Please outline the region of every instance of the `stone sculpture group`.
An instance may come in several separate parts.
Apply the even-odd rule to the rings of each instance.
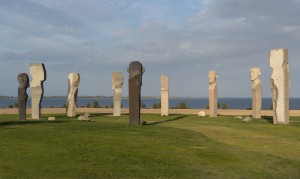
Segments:
[[[274,49],[270,51],[269,58],[272,73],[270,81],[272,94],[273,116],[273,124],[289,124],[289,91],[290,85],[289,76],[288,53],[288,49]],[[129,108],[129,124],[141,124],[140,118],[141,102],[141,96],[142,76],[145,70],[142,64],[137,61],[131,61],[127,70],[129,74],[128,84]],[[44,91],[43,87],[43,83],[46,79],[46,70],[43,63],[32,63],[30,66],[30,74],[32,78],[30,85],[32,98],[31,107],[32,119],[40,119],[41,115],[41,103]],[[262,94],[262,84],[260,79],[261,72],[260,68],[255,67],[250,69],[250,78],[252,82],[251,90],[252,92],[252,118],[261,118]],[[72,117],[76,115],[78,89],[80,81],[80,75],[77,73],[70,73],[68,77],[69,79],[69,84],[68,97],[66,109],[67,116]],[[218,114],[217,89],[218,72],[213,70],[208,72],[208,86],[209,108],[209,117],[217,117]],[[113,116],[120,116],[121,112],[122,86],[123,88],[124,78],[122,72],[113,72],[112,77],[113,103]],[[26,120],[26,104],[28,96],[26,90],[29,86],[29,79],[27,73],[20,73],[18,77],[19,86],[18,91],[19,119],[23,121]],[[161,116],[169,116],[169,77],[165,75],[161,75]]]

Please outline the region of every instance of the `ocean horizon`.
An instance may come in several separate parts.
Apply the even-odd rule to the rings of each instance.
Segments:
[[[179,103],[184,102],[188,108],[197,109],[205,109],[208,104],[208,98],[200,97],[169,97],[169,108],[175,108]],[[223,103],[227,105],[228,109],[250,109],[252,106],[252,98],[241,98],[219,97],[218,102],[222,105]],[[78,107],[85,107],[88,103],[92,107],[94,102],[97,101],[100,107],[111,107],[113,100],[111,96],[92,97],[84,96],[79,96],[77,100]],[[67,102],[67,97],[61,96],[45,96],[42,101],[42,107],[48,108],[53,107],[63,107]],[[155,103],[157,104],[160,103],[160,96],[145,96],[141,98],[141,102],[145,104],[147,108],[152,108]],[[18,101],[16,97],[0,97],[0,108],[6,108],[10,105],[14,105]],[[300,98],[290,98],[290,109],[295,110],[300,108]],[[262,98],[262,109],[267,110],[271,109],[272,102],[272,98]],[[128,97],[122,97],[122,108],[128,108]],[[27,107],[31,107],[31,99],[29,96],[27,103]]]

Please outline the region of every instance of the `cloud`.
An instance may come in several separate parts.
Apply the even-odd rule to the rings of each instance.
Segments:
[[[21,0],[17,2],[11,1],[1,1],[0,6],[0,39],[2,43],[0,47],[0,63],[6,65],[1,69],[4,73],[14,76],[25,68],[28,72],[30,62],[43,62],[50,73],[46,82],[48,90],[47,95],[60,95],[65,93],[65,86],[68,72],[77,71],[81,73],[82,83],[81,94],[89,95],[111,95],[111,71],[122,71],[126,77],[126,69],[130,61],[139,60],[143,63],[146,69],[143,86],[144,95],[159,95],[159,78],[161,73],[170,75],[172,90],[171,95],[180,96],[207,96],[207,72],[214,69],[219,72],[219,96],[237,96],[250,97],[250,88],[249,69],[254,66],[262,68],[263,96],[270,96],[268,53],[271,48],[288,48],[291,67],[291,87],[292,96],[297,96],[300,86],[292,76],[299,76],[297,70],[300,66],[297,58],[300,54],[298,49],[300,37],[300,23],[298,19],[300,15],[300,0],[255,0],[251,1],[229,0],[202,0],[181,1],[157,0],[151,1],[107,0],[86,0],[70,1],[48,0]],[[13,86],[6,86],[3,92],[11,95]],[[16,70],[6,70],[12,66]],[[8,78],[0,79],[7,82]],[[124,85],[124,95],[127,89]]]

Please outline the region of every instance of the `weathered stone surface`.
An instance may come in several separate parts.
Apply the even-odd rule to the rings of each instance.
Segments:
[[[248,116],[248,117],[243,118],[242,122],[247,123],[252,122],[252,118]]]
[[[122,72],[116,72],[112,73],[112,81],[113,99],[113,116],[121,116],[121,107],[122,101],[121,103],[122,97],[122,89],[124,81],[124,78]]]
[[[41,104],[43,96],[44,89],[43,88],[43,83],[46,79],[46,72],[44,64],[40,63],[40,64],[39,64],[34,63],[30,64],[30,74],[32,78],[32,80],[30,84],[32,95],[31,110],[32,108],[32,119],[40,119],[41,113]]]
[[[80,115],[78,118],[79,121],[90,121],[90,114],[86,113],[84,115]]]
[[[270,51],[270,67],[272,68],[271,83],[272,96],[273,112],[273,123],[276,124],[289,124],[289,92],[290,82],[289,75],[288,54],[288,50],[286,49],[274,49]]]
[[[48,117],[48,121],[55,121],[57,119],[54,117]]]
[[[243,119],[243,117],[241,116],[235,116],[234,119]]]
[[[129,74],[128,86],[129,88],[129,124],[140,124],[140,117],[141,97],[141,92],[142,80],[142,76],[145,70],[140,62],[137,61],[133,61],[129,64],[129,68],[127,70]]]
[[[200,111],[198,114],[198,116],[202,117],[206,117],[206,115],[205,111]]]
[[[250,71],[250,75],[252,83],[252,117],[255,118],[261,118],[261,114],[262,96],[262,86],[261,81],[259,78],[261,74],[261,70],[258,68],[251,68]]]
[[[19,113],[19,120],[23,121],[26,120],[26,105],[28,96],[26,91],[29,86],[29,78],[27,74],[25,73],[20,73],[18,76],[19,87],[18,88],[18,95]]]
[[[218,75],[216,71],[209,71],[208,76],[209,85],[208,88],[209,104],[210,117],[217,117],[217,85],[216,81],[218,77]]]
[[[161,75],[161,116],[169,116],[169,77],[165,75]]]
[[[68,101],[66,109],[67,115],[67,116],[72,117],[76,116],[77,103],[78,89],[80,82],[80,77],[79,73],[70,73],[68,76]]]

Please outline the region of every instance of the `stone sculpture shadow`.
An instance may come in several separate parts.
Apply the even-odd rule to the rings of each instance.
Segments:
[[[0,122],[0,127],[2,126],[17,125],[35,124],[39,124],[54,123],[60,123],[71,122],[69,121],[56,121],[40,120],[39,121],[33,120],[29,120],[25,121],[4,121]]]
[[[273,116],[262,116],[263,117],[260,117],[268,122],[273,124]]]
[[[187,117],[187,115],[183,115],[173,118],[162,121],[152,122],[154,123],[148,123],[145,125],[156,125],[168,122],[176,121]]]

